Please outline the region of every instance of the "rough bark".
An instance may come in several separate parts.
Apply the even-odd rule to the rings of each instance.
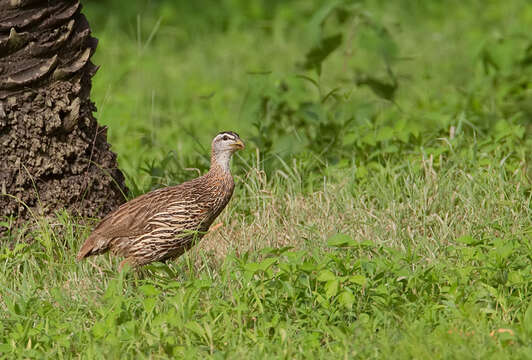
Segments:
[[[0,0],[0,217],[13,217],[17,223],[42,215],[47,216],[62,208],[81,216],[101,217],[124,201],[124,177],[117,167],[116,157],[107,142],[106,129],[98,125],[92,114],[96,109],[90,100],[91,78],[98,68],[89,61],[97,45],[97,40],[91,36],[89,25],[81,10],[80,1],[58,0]]]

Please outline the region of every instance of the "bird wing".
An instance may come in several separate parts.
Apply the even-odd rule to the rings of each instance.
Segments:
[[[169,205],[179,199],[185,200],[193,195],[194,191],[189,191],[194,188],[193,184],[184,183],[176,186],[159,189],[140,196],[122,205],[117,209],[105,217],[97,226],[86,240],[77,255],[78,260],[88,256],[105,252],[109,249],[110,244],[112,240],[122,238],[129,238],[139,236],[149,231],[155,217],[166,209]]]

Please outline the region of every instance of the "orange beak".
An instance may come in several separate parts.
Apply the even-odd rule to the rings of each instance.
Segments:
[[[238,140],[233,144],[232,145],[233,148],[237,150],[241,150],[245,148],[245,145],[242,140],[238,139],[240,140]]]

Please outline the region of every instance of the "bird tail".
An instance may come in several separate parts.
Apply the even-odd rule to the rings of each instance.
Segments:
[[[98,236],[94,236],[97,234],[93,234],[87,238],[77,254],[76,259],[79,261],[89,256],[103,253],[107,251],[109,243],[108,241],[104,241]]]
[[[76,257],[77,260],[79,261],[85,258],[86,257],[90,256],[91,249],[92,249],[91,244],[87,241],[85,241],[85,242],[79,251]]]

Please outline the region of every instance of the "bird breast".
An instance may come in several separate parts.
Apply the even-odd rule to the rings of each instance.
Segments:
[[[165,208],[153,216],[148,226],[153,227],[161,226],[164,224],[172,226],[176,231],[188,229],[189,230],[198,229],[206,231],[215,219],[225,207],[231,198],[234,188],[234,183],[231,176],[225,176],[221,174],[211,174],[207,173],[204,177],[195,179],[199,181],[194,181],[179,189],[180,191],[169,198]]]

